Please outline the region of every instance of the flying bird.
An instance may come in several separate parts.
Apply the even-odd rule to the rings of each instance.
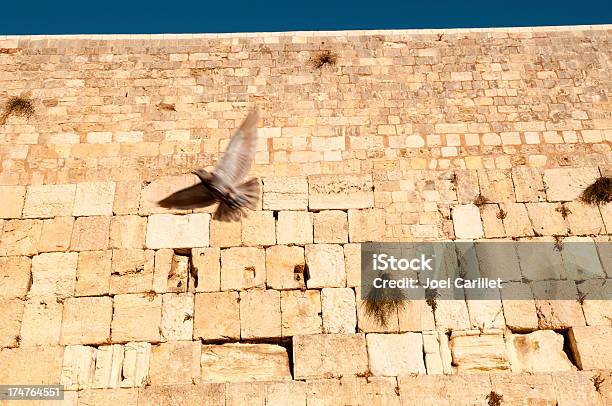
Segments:
[[[259,195],[259,182],[256,177],[244,182],[243,181],[250,169],[255,154],[257,138],[257,123],[260,116],[255,108],[245,119],[240,126],[234,133],[223,155],[212,172],[200,168],[191,172],[199,178],[201,182],[173,193],[157,203],[160,207],[176,209],[191,209],[209,206],[218,202],[219,204],[214,214],[213,218],[217,220],[227,222],[239,220],[245,213],[245,209],[255,210]]]

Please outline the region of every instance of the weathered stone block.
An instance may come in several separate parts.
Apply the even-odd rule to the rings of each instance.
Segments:
[[[139,210],[140,195],[142,186],[140,181],[120,181],[116,183],[115,192],[115,197],[113,207],[113,211],[115,215],[120,215],[137,214]]]
[[[547,374],[496,374],[491,376],[492,390],[501,396],[503,403],[520,405],[529,404],[556,405],[556,396],[551,375]]]
[[[482,224],[485,238],[497,238],[505,236],[505,231],[502,219],[506,213],[500,211],[500,207],[496,204],[486,204],[480,207],[480,213],[482,220]]]
[[[569,342],[575,359],[578,366],[581,370],[602,369],[607,369],[612,361],[612,355],[610,338],[612,334],[612,326],[584,326],[580,327],[576,326],[571,328],[569,332]]]
[[[77,218],[74,224],[71,242],[71,250],[78,251],[100,250],[104,250],[108,248],[110,224],[110,217],[102,216],[93,216],[91,217],[81,217]]]
[[[235,289],[239,290],[257,287],[263,287],[266,279],[265,262],[265,252],[263,248],[247,247],[236,247],[221,251],[221,290]]]
[[[76,184],[76,193],[74,203],[73,216],[112,215],[115,193],[115,182],[85,182]]]
[[[162,303],[161,334],[164,340],[170,341],[187,340],[191,340],[193,333],[194,297],[193,293],[181,293],[177,294],[171,293],[163,294]]]
[[[344,252],[341,245],[329,244],[310,244],[305,246],[305,256],[310,278],[306,281],[308,288],[338,287],[342,287],[346,286],[346,273],[344,259]]]
[[[534,229],[539,235],[544,235],[548,236],[555,235],[566,235],[568,232],[568,228],[566,223],[562,216],[561,212],[557,210],[558,206],[550,203],[527,203],[526,205],[528,213]]]
[[[184,248],[205,247],[209,245],[209,229],[210,215],[206,213],[198,213],[183,215],[161,214],[150,216],[148,221],[146,243],[147,248],[157,249],[162,248]]]
[[[273,406],[306,406],[306,382],[296,381],[280,381],[278,382],[270,382],[266,383],[266,405]]]
[[[64,216],[71,216],[75,199],[76,185],[48,185],[30,186],[28,187],[22,214],[24,218],[44,218]]]
[[[226,391],[225,406],[240,406],[247,403],[255,406],[257,405],[266,406],[266,382],[231,382],[226,384]]]
[[[546,186],[546,190],[548,201],[554,202],[559,201],[573,201],[581,194],[584,189],[596,180],[599,176],[599,172],[595,166],[591,168],[557,168],[545,170],[543,178]]]
[[[198,342],[186,341],[172,341],[153,346],[151,352],[149,377],[151,385],[166,385],[195,383],[199,381],[200,375],[200,362],[202,345]]]
[[[24,256],[22,257],[12,256],[10,257],[0,257],[0,298],[24,298],[29,290],[30,284],[30,278],[31,262],[30,258]]]
[[[279,245],[266,248],[266,284],[271,288],[279,290],[288,289],[300,289],[305,287],[304,273],[305,269],[304,248],[295,246],[290,246]]]
[[[175,176],[165,176],[156,179],[142,188],[139,209],[139,215],[146,215],[164,213],[187,213],[191,210],[184,210],[168,209],[158,206],[157,202],[163,199],[171,194],[184,188],[189,187],[199,182],[199,178],[192,174]]]
[[[221,383],[217,384],[211,384],[187,385],[148,386],[139,390],[138,405],[147,406],[171,405],[175,404],[186,405],[198,404],[204,406],[225,406],[225,401],[226,385]]]
[[[211,220],[210,225],[210,245],[214,247],[219,247],[223,248],[228,247],[236,247],[241,245],[242,241],[242,222],[224,222],[215,220]]]
[[[405,333],[401,334],[368,334],[366,337],[371,374],[378,376],[403,376],[413,374],[425,374],[426,372],[423,357],[423,341],[421,333]]]
[[[2,196],[3,202],[2,207],[0,207],[0,218],[6,219],[19,218],[21,217],[25,196],[26,190],[25,186],[0,186],[0,196]]]
[[[288,357],[286,349],[278,345],[264,344],[248,344],[237,343],[221,345],[206,345],[202,346],[201,369],[201,381],[233,382],[238,381],[264,381],[291,380]]]
[[[75,295],[80,296],[92,296],[108,294],[110,286],[111,268],[112,251],[90,251],[80,252],[78,255],[77,280],[75,286]]]
[[[540,330],[527,334],[512,334],[506,337],[506,341],[508,352],[508,356],[511,366],[513,372],[526,372],[531,373],[561,371],[570,371],[576,369],[568,358],[563,349],[564,344],[564,340],[563,336],[551,330]]]
[[[249,290],[240,292],[240,314],[241,338],[246,339],[253,338],[276,337],[281,336],[281,313],[280,292],[273,290]]]
[[[612,279],[592,279],[583,282],[578,285],[579,297],[583,298],[582,303],[582,308],[585,316],[586,324],[590,326],[599,325],[612,325],[612,320],[610,316],[612,313],[612,302],[610,299],[612,296]]]
[[[153,290],[157,293],[164,293],[168,291],[169,280],[174,258],[174,250],[170,249],[161,249],[156,251],[155,250],[153,279]]]
[[[346,212],[338,210],[326,210],[313,214],[314,226],[314,243],[348,243],[348,218]]]
[[[483,237],[484,233],[481,222],[480,211],[477,206],[470,204],[457,206],[452,209],[452,216],[455,234],[458,239],[475,239]]]
[[[40,252],[66,251],[69,247],[71,238],[74,221],[73,217],[56,217],[56,218],[44,220],[39,243],[38,248]]]
[[[125,344],[124,349],[124,356],[122,373],[123,377],[121,384],[122,387],[135,387],[145,385],[149,380],[149,375],[151,351],[152,345],[147,342],[130,342]]]
[[[488,371],[506,371],[510,369],[510,365],[506,353],[506,348],[503,336],[500,331],[482,332],[479,330],[471,330],[467,331],[454,331],[451,336],[450,345],[453,362],[456,366],[459,373],[483,372]]]
[[[108,342],[110,335],[110,328],[113,311],[113,302],[111,297],[81,297],[79,298],[67,298],[64,303],[60,343],[64,345],[71,344],[102,344]]]
[[[546,194],[541,171],[536,168],[525,166],[516,166],[512,168],[512,177],[516,199],[516,202],[537,202],[546,200]]]
[[[74,295],[76,279],[78,255],[75,251],[70,253],[43,253],[32,258],[32,285],[28,294],[29,297],[45,297],[54,296],[60,298],[66,298]]]
[[[469,314],[466,303],[464,301],[456,300],[448,300],[443,298],[436,300],[434,298],[436,304],[435,317],[436,328],[445,331],[464,330],[468,329],[470,325]]]
[[[317,175],[309,176],[308,180],[309,186],[309,209],[314,210],[337,209],[351,209],[368,208],[374,206],[374,201],[373,184],[371,175],[339,175]]]
[[[562,372],[552,374],[553,385],[556,395],[556,404],[560,406],[583,405],[594,405],[598,406],[601,404],[600,399],[600,395],[596,390],[590,373],[578,372]]]
[[[110,294],[138,293],[147,292],[152,291],[153,283],[154,259],[154,254],[152,250],[133,249],[122,249],[118,250],[113,250],[110,284]]]
[[[312,214],[308,212],[298,211],[280,211],[278,214],[278,220],[276,226],[276,231],[278,244],[300,244],[298,245],[308,244],[313,242],[313,235]]]
[[[366,301],[362,299],[362,287],[356,287],[357,315],[358,332],[399,332],[399,321],[397,308],[387,310],[384,314],[384,321],[375,315],[368,312],[367,309],[367,305]]]
[[[496,203],[505,202],[515,202],[515,196],[511,174],[508,170],[478,170],[478,178],[482,197],[483,196],[490,202]]]
[[[439,334],[444,334],[441,332],[433,332],[429,331],[427,332],[423,332],[423,346],[424,358],[427,374],[431,375],[434,374],[443,374],[445,371],[445,366],[443,365],[440,347]],[[450,368],[450,362],[448,366]]]
[[[369,209],[365,210],[348,210],[349,239],[351,243],[359,242],[380,241],[384,239],[386,233],[385,224],[385,214],[384,210],[378,209]]]
[[[195,296],[195,302],[193,332],[194,339],[213,340],[233,339],[237,341],[240,337],[240,314],[239,297],[238,292],[231,292],[226,292],[197,293]]]
[[[527,211],[527,207],[521,203],[506,203],[500,205],[505,214],[503,221],[506,234],[509,237],[533,236],[534,234],[533,227]]]
[[[569,202],[564,206],[571,212],[567,217],[567,221],[572,234],[577,235],[592,235],[605,234],[605,227],[599,210],[597,206],[588,205],[579,201],[575,201]]]
[[[511,282],[505,283],[500,292],[502,299],[504,315],[507,327],[514,331],[526,331],[538,329],[538,317],[536,311],[535,302],[529,285],[519,282]]]
[[[138,341],[159,342],[161,338],[160,331],[162,299],[161,295],[134,294],[114,295],[114,310],[111,328],[111,332],[112,342],[117,343],[132,341]]]
[[[221,276],[220,259],[220,249],[215,247],[210,248],[200,248],[192,249],[191,253],[192,269],[192,273],[195,277],[190,278],[190,291],[201,292],[214,292],[220,290],[220,280]]]
[[[320,335],[312,335],[294,336],[293,340],[294,374],[294,379],[311,379],[324,377],[329,378],[364,374],[368,369],[368,363],[365,334],[357,334],[342,335],[337,334],[324,334]]]
[[[95,358],[96,358],[94,376],[92,386],[94,388],[116,388],[120,387],[122,378],[122,370],[124,358],[124,346],[117,344],[105,345],[97,347]]]
[[[361,398],[362,381],[366,381],[364,378],[350,377],[343,377],[339,379],[313,379],[306,382],[307,386],[306,391],[306,405],[331,406],[339,404],[344,405],[356,405],[360,404]]]
[[[533,282],[532,287],[534,294],[540,329],[564,329],[575,326],[585,326],[585,321],[584,316],[580,304],[577,300],[578,294],[575,283],[571,281],[545,281],[543,282]],[[573,299],[557,300],[553,298],[570,298],[577,297]]]
[[[412,300],[404,300],[398,310],[399,332],[409,331],[418,332],[426,330],[434,330],[435,328],[434,314],[431,308],[425,300],[425,294],[423,289],[422,299]]]
[[[73,346],[65,346],[63,365],[60,380],[60,384],[64,385],[64,390],[76,390],[90,388],[93,382],[95,367],[95,347],[77,345]]]
[[[58,345],[60,341],[60,335],[62,319],[63,304],[57,302],[52,298],[47,299],[43,298],[39,299],[37,298],[30,300],[25,304],[21,326],[21,339],[20,346],[24,347],[40,345]]]
[[[355,333],[357,321],[356,316],[356,307],[355,292],[349,288],[323,288],[321,291],[321,300],[323,333],[351,334]]]
[[[21,323],[24,311],[24,302],[19,299],[0,299],[0,314],[4,314],[0,322],[0,348],[7,347],[17,347],[21,339],[20,334]]]
[[[269,178],[263,178],[263,210],[306,210],[308,206],[308,186],[307,179],[303,177],[273,177]]]
[[[490,376],[483,374],[466,374],[464,375],[438,375],[426,376],[398,377],[401,405],[450,406],[458,403],[468,405],[487,405],[486,396],[490,394],[491,390]],[[428,388],[425,390],[415,390],[415,388]]]
[[[281,317],[282,323],[281,322],[282,336],[292,336],[302,334],[320,334],[322,329],[321,310],[321,295],[319,291],[315,290],[289,290],[280,292]]]
[[[59,384],[62,367],[62,362],[64,347],[56,346],[46,346],[44,347],[37,347],[6,349],[0,351],[0,380],[1,384],[13,384],[44,385]]]
[[[89,389],[78,392],[79,396],[78,401],[80,406],[97,406],[105,403],[110,404],[114,404],[126,406],[137,406],[138,396],[138,389],[129,389]]]
[[[478,181],[478,172],[471,170],[460,170],[455,172],[456,174],[456,182],[458,201],[462,204],[473,203],[476,198],[480,193]]]
[[[4,222],[2,235],[0,241],[0,256],[12,256],[19,255],[30,256],[38,254],[39,239],[41,235],[43,222],[40,220],[9,220]]]
[[[274,245],[276,242],[275,221],[272,211],[254,211],[249,212],[248,216],[242,219],[242,245],[249,246],[265,246]]]
[[[344,244],[345,269],[347,278],[347,287],[355,287],[361,285],[361,244]]]
[[[118,216],[112,217],[110,225],[110,242],[111,248],[123,249],[134,248],[144,249],[147,222],[146,218],[141,217],[137,215],[127,215],[125,216]]]

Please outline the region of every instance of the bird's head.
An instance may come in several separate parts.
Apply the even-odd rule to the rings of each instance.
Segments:
[[[210,180],[212,175],[212,174],[203,169],[198,169],[191,172],[196,175],[202,182],[206,182]]]

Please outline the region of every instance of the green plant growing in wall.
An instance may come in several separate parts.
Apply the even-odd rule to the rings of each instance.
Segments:
[[[24,117],[29,118],[34,115],[34,109],[33,104],[31,100],[25,97],[21,96],[14,96],[9,98],[0,117],[0,125],[4,125],[10,116],[20,116]]]

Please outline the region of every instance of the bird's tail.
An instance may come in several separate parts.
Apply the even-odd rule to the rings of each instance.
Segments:
[[[254,178],[236,187],[236,192],[242,199],[238,201],[236,206],[231,206],[225,202],[221,202],[215,212],[214,217],[215,220],[228,222],[231,221],[236,221],[240,219],[244,213],[245,208],[246,209],[256,210],[256,205],[259,197],[260,187],[258,179]]]

